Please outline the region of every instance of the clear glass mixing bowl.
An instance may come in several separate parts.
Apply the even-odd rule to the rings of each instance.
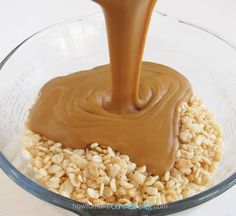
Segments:
[[[35,99],[39,90],[43,84],[55,76],[59,76],[109,63],[106,32],[102,13],[100,13],[67,21],[54,25],[39,32],[24,41],[11,52],[3,61],[0,66],[0,165],[3,171],[14,181],[24,189],[43,200],[81,215],[164,215],[176,212],[195,206],[213,198],[225,191],[236,183],[236,159],[235,155],[236,147],[235,143],[236,137],[236,49],[229,43],[218,36],[202,28],[170,17],[160,13],[154,12],[149,32],[144,56],[144,60],[165,64],[174,68],[181,72],[191,81],[195,94],[204,100],[207,106],[211,108],[216,114],[217,120],[222,124],[225,134],[224,145],[224,157],[213,179],[212,184],[207,190],[190,198],[171,203],[166,206],[157,206],[150,209],[116,209],[112,206],[105,208],[92,208],[49,191],[34,182],[28,173],[26,163],[21,156],[21,148],[19,140],[24,128],[24,123],[27,118],[28,111]]]

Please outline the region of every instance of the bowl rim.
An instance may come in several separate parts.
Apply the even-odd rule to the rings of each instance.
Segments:
[[[8,160],[0,150],[0,167],[6,175],[14,181],[18,185],[28,192],[42,200],[75,213],[83,215],[84,214],[89,215],[89,210],[93,210],[99,213],[110,211],[111,209],[115,209],[118,216],[121,213],[137,213],[141,213],[141,215],[165,215],[174,213],[182,211],[201,204],[214,198],[218,196],[236,184],[236,172],[223,181],[216,185],[210,188],[191,197],[177,201],[166,204],[153,206],[149,208],[138,208],[130,209],[130,207],[120,206],[117,209],[117,205],[104,206],[104,208],[100,207],[93,206],[93,208],[89,205],[71,199],[55,193],[46,189],[30,179],[17,170]],[[58,25],[74,22],[82,21],[102,14],[101,12],[97,12],[91,14],[70,19],[51,25],[33,34],[23,41],[18,45],[4,58],[0,64],[0,71],[6,63],[17,50],[30,39],[39,34]],[[177,18],[173,18],[178,22],[189,26],[205,32],[214,37],[218,39],[226,45],[230,47],[236,51],[236,46],[218,34],[204,27]],[[171,17],[164,13],[154,10],[153,13],[164,17]]]

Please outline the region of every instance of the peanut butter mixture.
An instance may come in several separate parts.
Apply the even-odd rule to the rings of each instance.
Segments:
[[[30,111],[29,128],[33,131],[52,140],[62,143],[64,147],[83,148],[92,143],[109,146],[118,151],[127,154],[137,164],[145,164],[153,174],[162,175],[173,167],[178,146],[179,124],[180,116],[178,109],[182,103],[189,101],[192,95],[191,85],[185,77],[176,71],[163,65],[149,62],[142,62],[142,59],[146,36],[153,8],[157,0],[95,0],[103,9],[106,20],[110,54],[110,65],[101,66],[87,71],[78,72],[64,77],[58,77],[48,82],[41,90],[37,101]]]

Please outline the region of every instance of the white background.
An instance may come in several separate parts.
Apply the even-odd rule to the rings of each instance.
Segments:
[[[88,14],[99,11],[101,9],[90,0],[4,0],[0,0],[0,61],[20,42],[35,32],[47,26],[66,19]],[[167,14],[205,27],[217,33],[236,46],[236,0],[159,0],[156,9]],[[42,216],[46,215],[55,216],[60,216],[65,214],[65,212],[53,206],[47,204],[39,200],[21,189],[0,171],[0,216]],[[222,195],[196,208],[177,214],[185,216],[189,215],[194,216],[202,215],[229,216],[234,216],[236,211],[236,205],[233,203],[236,196],[236,187],[233,187]],[[75,215],[70,212],[65,215]]]

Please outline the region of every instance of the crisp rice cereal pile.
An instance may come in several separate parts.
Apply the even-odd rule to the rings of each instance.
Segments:
[[[34,176],[40,184],[52,191],[75,200],[94,205],[109,204],[125,204],[132,203],[140,205],[151,205],[168,203],[188,197],[202,190],[209,182],[221,158],[222,150],[222,131],[218,124],[215,123],[212,113],[204,107],[199,99],[193,97],[188,104],[183,104],[179,110],[181,118],[180,125],[179,144],[179,149],[176,153],[176,161],[174,166],[170,172],[166,172],[164,176],[155,176],[148,172],[146,166],[138,167],[130,161],[129,156],[116,152],[109,147],[103,146],[95,143],[84,149],[79,149],[63,148],[62,144],[47,139],[27,129],[22,139],[22,143],[24,148],[23,155],[29,162],[29,166],[33,171]]]

